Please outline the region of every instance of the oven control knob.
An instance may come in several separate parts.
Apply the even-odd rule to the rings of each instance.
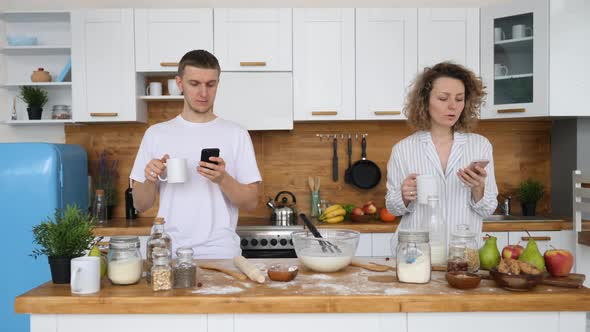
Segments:
[[[282,239],[281,238],[280,243],[282,246],[286,246],[287,244],[287,240],[286,239]]]
[[[262,246],[266,246],[268,243],[269,242],[265,239],[262,239],[260,242]]]
[[[254,239],[251,240],[251,245],[254,246],[256,246],[258,244],[258,240]]]
[[[276,246],[277,244],[277,240],[275,239],[271,239],[270,243],[272,246]]]
[[[293,240],[291,239],[290,238],[289,242],[292,247],[293,245]]]
[[[248,240],[246,239],[242,239],[241,242],[241,246],[244,247],[248,245]]]

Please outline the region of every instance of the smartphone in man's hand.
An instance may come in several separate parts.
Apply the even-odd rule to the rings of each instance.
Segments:
[[[216,148],[203,148],[201,152],[201,156],[200,160],[204,162],[216,164],[217,166],[218,162],[216,161],[209,160],[210,157],[219,157],[220,151],[220,149]]]
[[[476,170],[475,166],[480,166],[478,167],[484,168],[489,164],[489,160],[481,159],[480,160],[476,160],[472,161],[468,167],[471,170],[476,173],[480,173]]]

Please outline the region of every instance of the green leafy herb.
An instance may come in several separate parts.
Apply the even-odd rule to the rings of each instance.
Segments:
[[[543,197],[544,193],[544,186],[538,181],[530,178],[520,183],[519,189],[519,197],[522,203],[534,203],[538,201]]]
[[[42,108],[48,101],[48,95],[47,91],[41,88],[32,86],[21,86],[19,92],[19,98],[25,102],[29,107],[37,107]]]

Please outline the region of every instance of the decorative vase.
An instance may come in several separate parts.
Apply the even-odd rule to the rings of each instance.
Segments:
[[[49,73],[50,72],[45,71],[44,68],[38,68],[35,72],[34,70],[31,76],[31,81],[34,82],[51,82],[51,77]]]
[[[58,284],[65,284],[70,283],[71,269],[71,259],[74,257],[48,257],[51,273],[53,283]]]
[[[531,202],[533,203],[522,203],[521,205],[523,216],[535,216],[536,210],[536,202]]]
[[[42,115],[43,109],[42,107],[34,106],[30,106],[32,107],[28,107],[27,109],[29,120],[40,120]]]

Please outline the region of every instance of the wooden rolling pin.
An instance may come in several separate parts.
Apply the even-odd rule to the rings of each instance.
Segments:
[[[234,259],[234,263],[243,273],[247,275],[250,279],[259,283],[265,283],[265,277],[260,270],[259,270],[251,263],[247,259],[242,256],[236,256]]]
[[[239,280],[243,281],[247,280],[247,278],[244,274],[234,271],[223,268],[220,267],[212,264],[199,264],[199,268],[218,271],[229,275]]]

